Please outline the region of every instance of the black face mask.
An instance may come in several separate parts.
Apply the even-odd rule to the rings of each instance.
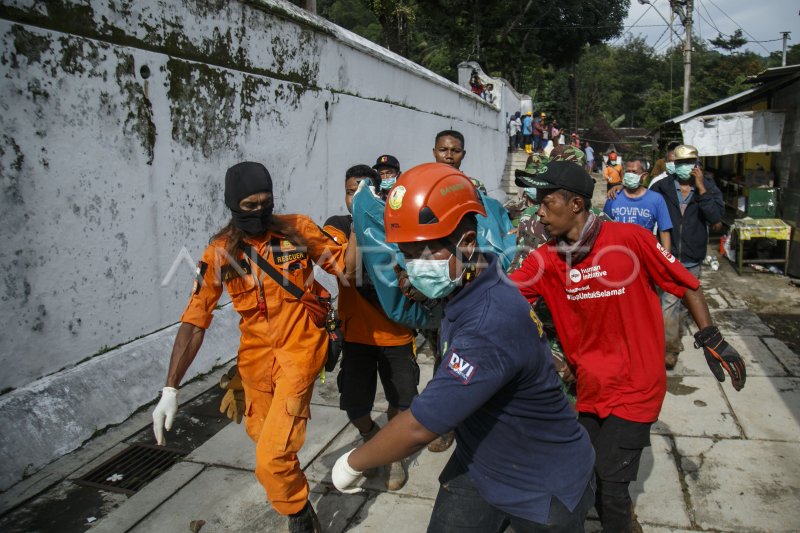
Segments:
[[[260,235],[266,232],[269,228],[272,219],[273,203],[259,209],[251,211],[232,211],[232,219],[235,226],[250,235]]]
[[[239,206],[241,201],[251,195],[264,192],[272,193],[272,182],[270,174],[262,164],[253,162],[241,162],[228,169],[225,179],[225,203],[231,211],[234,225],[249,235],[259,235],[265,233],[268,229],[272,218],[273,204],[272,200],[267,206],[251,211],[242,211]]]

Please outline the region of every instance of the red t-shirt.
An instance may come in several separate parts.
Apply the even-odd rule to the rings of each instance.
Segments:
[[[530,302],[542,296],[554,318],[556,328],[568,359],[577,376],[577,409],[604,418],[612,414],[630,421],[649,423],[657,420],[666,391],[666,374],[664,364],[665,338],[661,308],[654,284],[681,298],[688,289],[697,289],[701,283],[690,273],[642,227],[632,224],[605,222],[589,255],[569,270],[552,243],[531,252],[519,269],[509,276]]]

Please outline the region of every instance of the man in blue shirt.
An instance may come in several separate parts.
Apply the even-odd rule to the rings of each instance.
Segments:
[[[529,154],[533,153],[532,144],[532,112],[527,112],[525,116],[522,120],[522,128],[523,140],[525,148],[525,151]]]
[[[665,250],[670,250],[671,244],[670,231],[673,226],[665,200],[661,195],[645,188],[642,183],[645,175],[644,162],[640,157],[625,162],[625,171],[622,183],[623,189],[621,193],[609,193],[609,198],[606,203],[603,210],[612,220],[619,222],[633,223],[641,226],[648,230],[653,231],[657,224],[659,239]]]
[[[428,532],[502,532],[509,524],[518,532],[582,532],[585,515],[593,503],[594,493],[591,483],[595,454],[586,432],[579,424],[560,387],[541,324],[532,309],[499,268],[497,257],[477,249],[476,214],[486,214],[472,181],[454,168],[431,162],[405,172],[390,193],[385,214],[386,239],[399,244],[411,283],[429,298],[446,298],[441,328],[442,363],[423,392],[412,401],[411,408],[397,415],[367,443],[337,459],[332,474],[333,483],[342,492],[352,492],[363,471],[398,460],[417,452],[439,435],[455,428],[457,447],[439,478],[441,484],[428,528]]]

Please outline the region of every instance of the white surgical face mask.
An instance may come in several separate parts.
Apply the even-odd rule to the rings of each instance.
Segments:
[[[450,278],[449,262],[453,255],[452,253],[447,259],[415,259],[406,261],[406,268],[411,284],[426,296],[432,299],[444,298],[453,292],[460,283],[463,273],[454,279]],[[455,247],[458,248],[463,237],[463,235]]]
[[[666,172],[669,174],[675,174],[675,169],[676,167],[674,161],[670,161],[665,163],[666,168]]]
[[[449,271],[449,262],[452,255],[447,259],[435,260],[431,259],[425,260],[421,259],[407,260],[406,267],[409,279],[412,285],[429,298],[434,299],[442,298],[453,292],[460,278],[454,280],[450,278]]]
[[[687,181],[691,178],[691,174],[695,164],[688,163],[690,164],[684,164],[676,165],[675,173],[680,181]]]
[[[380,184],[380,189],[386,191],[387,191],[393,187],[397,180],[397,177],[392,177],[394,178],[383,179]]]
[[[626,172],[623,177],[622,183],[624,188],[631,189],[637,189],[639,186],[641,181],[639,175],[635,173],[630,172]]]

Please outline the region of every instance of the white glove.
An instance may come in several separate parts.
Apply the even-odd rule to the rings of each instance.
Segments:
[[[342,493],[351,494],[362,492],[362,488],[353,486],[362,478],[362,472],[355,470],[349,465],[348,458],[355,449],[353,449],[340,457],[336,462],[332,470],[332,480],[335,487]]]
[[[177,396],[178,389],[171,387],[164,387],[159,402],[152,413],[154,434],[158,445],[165,445],[164,430],[170,430],[178,409]]]

